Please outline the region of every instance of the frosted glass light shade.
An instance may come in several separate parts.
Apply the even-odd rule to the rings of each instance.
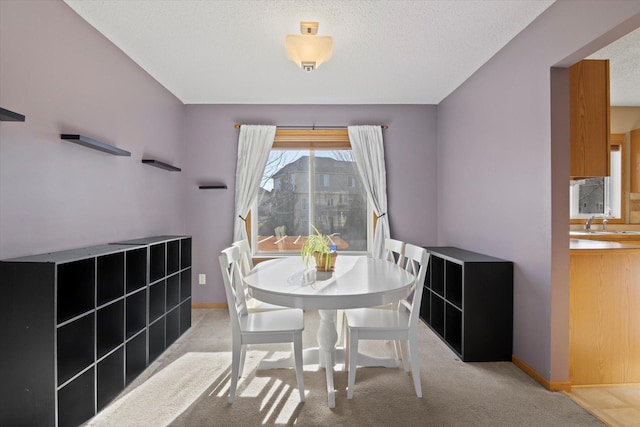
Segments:
[[[303,35],[287,35],[285,39],[285,44],[287,57],[294,62],[300,67],[308,71],[318,68],[321,64],[331,58],[333,43],[333,38],[330,36],[322,36],[301,34]]]

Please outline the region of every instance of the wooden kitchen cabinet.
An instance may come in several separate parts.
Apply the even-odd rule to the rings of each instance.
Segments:
[[[640,129],[635,129],[630,132],[630,193],[640,193]]]
[[[583,385],[640,384],[640,247],[610,242],[600,242],[581,240],[572,240],[570,252],[571,256],[570,273],[570,377],[572,386]]]
[[[583,60],[569,68],[570,112],[570,176],[574,178],[609,176],[609,144],[610,122],[609,89],[609,60]]]
[[[635,129],[630,132],[630,165],[629,169],[630,175],[629,204],[629,223],[635,224],[640,223],[640,129]]]

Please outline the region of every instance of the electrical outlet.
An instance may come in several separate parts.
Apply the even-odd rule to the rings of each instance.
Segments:
[[[199,284],[201,285],[205,285],[206,283],[206,274],[199,274]]]

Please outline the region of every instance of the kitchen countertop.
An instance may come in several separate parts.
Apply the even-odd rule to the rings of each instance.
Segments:
[[[569,234],[571,238],[583,239],[602,240],[640,240],[640,231],[632,230],[610,230],[612,231],[595,230],[590,232],[583,230],[570,230]]]
[[[610,250],[614,249],[629,250],[640,250],[640,245],[632,244],[626,244],[617,242],[607,241],[592,240],[580,239],[575,239],[571,238],[570,241],[570,250]]]

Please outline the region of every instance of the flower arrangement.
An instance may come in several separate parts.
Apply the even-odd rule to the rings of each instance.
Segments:
[[[308,267],[313,256],[316,261],[316,268],[319,270],[328,271],[333,270],[335,259],[337,255],[335,243],[331,239],[336,233],[329,235],[322,234],[316,227],[312,225],[315,233],[308,236],[301,248],[301,255]]]

